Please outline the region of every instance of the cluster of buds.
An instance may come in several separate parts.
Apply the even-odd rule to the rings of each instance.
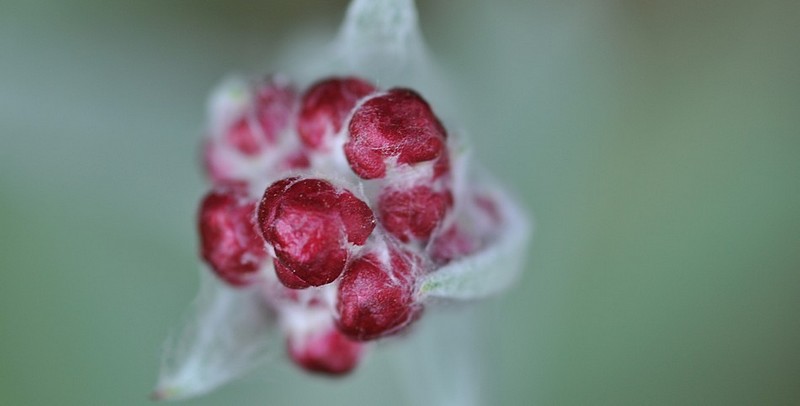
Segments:
[[[455,141],[423,96],[409,88],[380,89],[365,79],[354,77],[328,77],[301,91],[280,75],[256,81],[234,80],[224,83],[212,98],[210,123],[204,147],[204,166],[212,188],[201,202],[198,219],[202,259],[220,280],[234,288],[258,288],[266,305],[274,311],[287,343],[288,354],[295,363],[309,371],[333,375],[345,374],[357,366],[370,341],[400,333],[422,315],[424,281],[452,262],[476,253],[498,237],[505,220],[496,197],[466,181]]]
[[[456,117],[445,116],[446,91],[423,42],[413,0],[352,0],[335,42],[301,63],[284,66],[302,85],[278,75],[257,80],[228,79],[212,94],[202,158],[211,189],[201,201],[198,219],[201,255],[204,265],[199,294],[180,331],[168,341],[153,399],[180,399],[204,394],[230,381],[272,357],[273,343],[283,341],[290,359],[306,371],[336,376],[355,370],[375,340],[405,334],[416,321],[435,312],[434,305],[441,300],[475,300],[499,293],[511,286],[522,270],[530,228],[526,213],[494,178],[470,163]],[[477,386],[459,381],[468,374],[457,373],[439,378],[460,380],[443,386],[465,388]],[[426,403],[439,404],[445,400],[426,396]],[[469,340],[449,340],[459,347]],[[419,362],[438,362],[429,356]],[[425,385],[441,386],[427,379]]]

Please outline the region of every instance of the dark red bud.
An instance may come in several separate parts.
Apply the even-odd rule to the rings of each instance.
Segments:
[[[242,286],[252,282],[266,257],[262,240],[258,235],[254,223],[255,201],[247,198],[244,188],[240,186],[225,186],[211,192],[201,201],[198,219],[199,232],[201,241],[201,256],[218,276],[230,284],[236,286]]]
[[[264,240],[273,247],[277,260],[276,270],[281,280],[289,287],[306,287],[299,283],[291,282],[287,275],[291,274],[307,285],[320,286],[334,281],[342,272],[349,255],[348,242],[359,245],[364,243],[375,225],[374,217],[367,205],[347,191],[340,191],[325,180],[288,178],[277,182],[266,190],[259,208],[258,222]]]
[[[452,194],[448,191],[437,192],[427,185],[418,185],[407,189],[388,188],[380,196],[378,206],[381,221],[386,230],[399,239],[404,242],[415,240],[427,240],[435,229],[442,221],[453,203]]]
[[[374,86],[364,80],[353,77],[331,78],[316,83],[309,88],[302,98],[297,129],[302,142],[309,147],[316,149],[321,148],[332,136],[340,131],[344,121],[358,101],[376,90]]]
[[[356,259],[348,266],[339,286],[337,308],[339,315],[337,325],[344,334],[356,340],[370,340],[396,332],[410,322],[419,308],[414,302],[414,277],[410,259],[393,250],[388,263],[383,263],[374,252]]]
[[[358,365],[363,353],[363,344],[351,340],[334,328],[319,333],[304,337],[290,337],[287,343],[289,354],[293,362],[308,371],[329,375],[343,375],[349,373]]]
[[[413,90],[399,88],[391,90],[385,94],[367,100],[355,111],[349,125],[349,139],[344,148],[345,154],[352,169],[357,175],[365,179],[381,178],[385,175],[389,158],[395,158],[397,164],[413,164],[433,160],[439,157],[446,151],[446,131],[425,100]]]

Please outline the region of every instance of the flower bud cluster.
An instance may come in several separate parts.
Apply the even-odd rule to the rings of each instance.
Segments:
[[[208,134],[204,150],[204,164],[212,189],[202,200],[198,217],[201,257],[221,281],[238,288],[257,286],[280,319],[291,360],[308,371],[336,375],[347,373],[358,365],[368,341],[398,333],[420,317],[423,306],[418,294],[420,279],[453,261],[479,251],[496,233],[502,216],[491,196],[472,189],[460,177],[449,133],[423,96],[407,87],[383,90],[359,77],[328,77],[300,91],[286,79],[278,76],[259,81],[228,81],[212,97]]]

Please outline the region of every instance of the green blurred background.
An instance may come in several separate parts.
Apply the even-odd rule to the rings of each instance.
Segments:
[[[525,276],[513,291],[479,305],[487,405],[800,404],[800,9],[798,1],[470,1],[424,0],[419,2],[424,33],[452,80],[478,157],[534,210],[537,227]],[[204,187],[196,161],[206,93],[226,72],[267,72],[285,49],[304,45],[295,35],[331,35],[342,16],[346,1],[0,1],[0,405],[143,405],[157,376],[162,341],[187,308],[197,288],[194,210]],[[259,375],[235,383],[189,405],[406,404],[403,389],[385,374],[385,359],[378,356],[345,381],[309,379],[279,359]]]

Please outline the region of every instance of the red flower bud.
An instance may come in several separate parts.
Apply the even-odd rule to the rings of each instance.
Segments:
[[[442,221],[453,203],[453,198],[449,191],[438,192],[425,185],[417,185],[407,189],[387,188],[380,196],[378,205],[381,221],[386,230],[399,239],[404,242],[415,240],[427,240],[435,229]]]
[[[359,176],[365,179],[381,178],[386,175],[387,164],[413,164],[434,160],[446,152],[446,131],[425,100],[413,90],[398,88],[364,102],[354,113],[349,125],[349,139],[344,148],[346,157],[353,171]]]
[[[331,78],[315,83],[303,96],[298,121],[297,131],[302,142],[310,148],[319,149],[335,134],[340,131],[344,121],[348,116],[358,101],[375,90],[374,86],[360,78],[348,77],[346,78]]]
[[[357,340],[370,340],[393,333],[409,323],[420,308],[414,301],[414,270],[411,258],[393,249],[383,261],[378,253],[372,252],[355,260],[350,264],[339,285],[337,308],[339,316],[336,324],[345,335]]]
[[[358,365],[363,353],[363,344],[350,340],[335,328],[329,327],[323,331],[313,333],[298,337],[291,334],[287,342],[288,352],[293,362],[305,369],[312,372],[330,375],[343,375],[349,373]]]
[[[266,189],[259,208],[258,222],[264,240],[274,248],[276,259],[276,270],[281,280],[288,287],[303,287],[301,283],[292,280],[286,273],[290,273],[307,285],[319,286],[332,282],[341,274],[349,256],[348,243],[363,245],[376,224],[372,212],[366,204],[345,190],[338,190],[329,182],[317,179],[288,178],[277,182]]]
[[[297,94],[295,88],[286,80],[279,77],[270,79],[258,84],[255,89],[255,98],[254,113],[257,121],[260,126],[260,130],[267,142],[271,144],[275,143],[279,134],[287,128],[292,119],[296,106]]]
[[[253,281],[266,256],[262,240],[258,235],[254,223],[255,201],[248,198],[242,187],[230,185],[216,189],[205,196],[201,204],[198,218],[200,239],[201,256],[211,267],[218,277],[235,286],[243,286]]]

